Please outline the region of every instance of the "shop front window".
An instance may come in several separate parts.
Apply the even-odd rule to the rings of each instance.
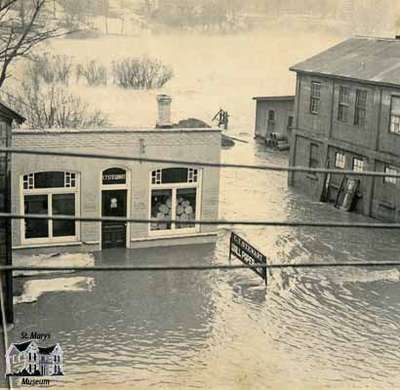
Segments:
[[[151,230],[169,230],[172,226],[170,222],[172,213],[172,190],[161,190],[152,190],[152,199],[151,204],[152,216],[151,214],[152,219],[157,219],[158,223],[151,223]]]
[[[25,214],[31,214],[53,216],[61,215],[66,216],[77,216],[78,188],[77,177],[76,173],[66,172],[51,172],[45,172],[31,173],[23,176],[22,180],[23,196],[23,209]],[[78,225],[76,221],[68,220],[53,220],[26,218],[24,221],[23,238],[26,240],[33,240],[36,242],[48,242],[60,240],[75,240],[77,236]]]
[[[53,215],[62,215],[75,216],[75,194],[54,194],[52,197],[52,207]],[[65,220],[53,220],[53,236],[56,237],[71,236],[75,236],[75,221]]]
[[[25,214],[33,214],[48,215],[48,195],[26,195],[24,198],[25,210]],[[48,221],[43,219],[25,219],[25,238],[37,238],[48,237],[49,232],[48,225]]]
[[[151,218],[158,221],[150,224],[150,231],[164,231],[168,232],[188,230],[192,231],[196,229],[196,225],[190,221],[197,220],[198,215],[200,170],[191,168],[169,168],[165,169],[159,169],[152,172],[151,177]]]

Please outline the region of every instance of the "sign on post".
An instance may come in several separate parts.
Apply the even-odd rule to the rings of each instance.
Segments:
[[[266,264],[267,266],[266,256],[260,252],[250,244],[235,233],[231,232],[229,258],[231,258],[232,254],[244,263],[248,265],[252,265],[260,264],[265,267],[256,268],[250,268],[263,279],[265,280],[265,284],[267,284],[267,275]]]

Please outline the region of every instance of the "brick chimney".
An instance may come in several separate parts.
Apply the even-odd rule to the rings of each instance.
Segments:
[[[161,94],[157,96],[158,108],[158,119],[156,125],[157,128],[169,128],[172,126],[171,119],[171,105],[172,99],[169,95]]]

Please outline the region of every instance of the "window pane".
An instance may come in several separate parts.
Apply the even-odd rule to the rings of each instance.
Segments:
[[[397,169],[390,166],[386,166],[385,169],[385,173],[390,174],[395,174],[395,175],[399,173]],[[397,178],[395,177],[384,177],[384,182],[387,183],[397,184]]]
[[[343,122],[347,122],[348,118],[348,106],[341,104],[339,105],[338,114],[338,120],[342,121]]]
[[[345,104],[349,104],[350,96],[350,89],[346,87],[340,87],[339,96],[339,102]]]
[[[275,120],[275,112],[273,110],[269,110],[268,115],[268,120],[272,120],[271,121]]]
[[[163,184],[168,183],[186,183],[188,180],[188,169],[186,168],[168,168],[162,170],[162,182]]]
[[[320,97],[321,83],[317,82],[312,82],[311,87],[311,96],[314,97]]]
[[[166,230],[171,229],[171,223],[170,223],[172,212],[171,214],[172,202],[172,190],[153,190],[151,198],[151,218],[156,219],[161,222],[151,224],[151,230]]]
[[[346,159],[344,154],[340,153],[336,153],[335,166],[337,168],[341,168],[341,169],[345,168]]]
[[[34,174],[34,180],[35,188],[55,188],[64,187],[64,172],[40,172]]]
[[[288,123],[287,127],[288,129],[292,129],[294,120],[293,116],[289,116],[288,119]]]
[[[309,165],[310,168],[318,168],[319,166],[319,146],[315,144],[310,144],[310,148]]]
[[[366,109],[367,95],[367,91],[360,90],[356,90],[356,102],[355,113],[354,124],[360,126],[360,127],[364,127],[366,123]]]
[[[52,197],[52,209],[53,215],[68,215],[75,216],[75,194],[53,194]],[[53,237],[71,236],[75,236],[75,221],[59,220],[53,220]]]
[[[177,189],[176,214],[176,220],[181,222],[176,222],[176,228],[191,228],[196,226],[193,224],[183,222],[186,221],[195,220],[196,212],[196,188],[191,188],[187,189]]]
[[[399,116],[392,114],[391,119],[390,131],[393,133],[400,134],[400,116]]]
[[[355,125],[357,125],[361,127],[363,127],[365,126],[366,118],[366,112],[364,109],[360,108],[357,107],[355,113]]]
[[[353,161],[353,170],[356,172],[363,172],[364,168],[364,161],[360,159],[356,158],[354,158]]]
[[[25,214],[48,214],[48,199],[47,195],[30,195],[24,197],[24,206]],[[48,237],[48,220],[34,219],[25,219],[25,238],[35,238]]]
[[[392,114],[400,116],[400,97],[392,97],[391,106],[391,112]]]
[[[362,108],[366,108],[367,92],[368,91],[358,90],[356,92],[356,104],[357,106]]]

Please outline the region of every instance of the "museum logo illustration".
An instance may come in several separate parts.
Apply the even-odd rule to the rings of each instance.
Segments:
[[[49,346],[41,346],[34,339],[19,343],[12,343],[9,347],[6,353],[6,376],[31,377],[39,377],[60,376],[64,375],[63,366],[63,351],[59,343]]]

